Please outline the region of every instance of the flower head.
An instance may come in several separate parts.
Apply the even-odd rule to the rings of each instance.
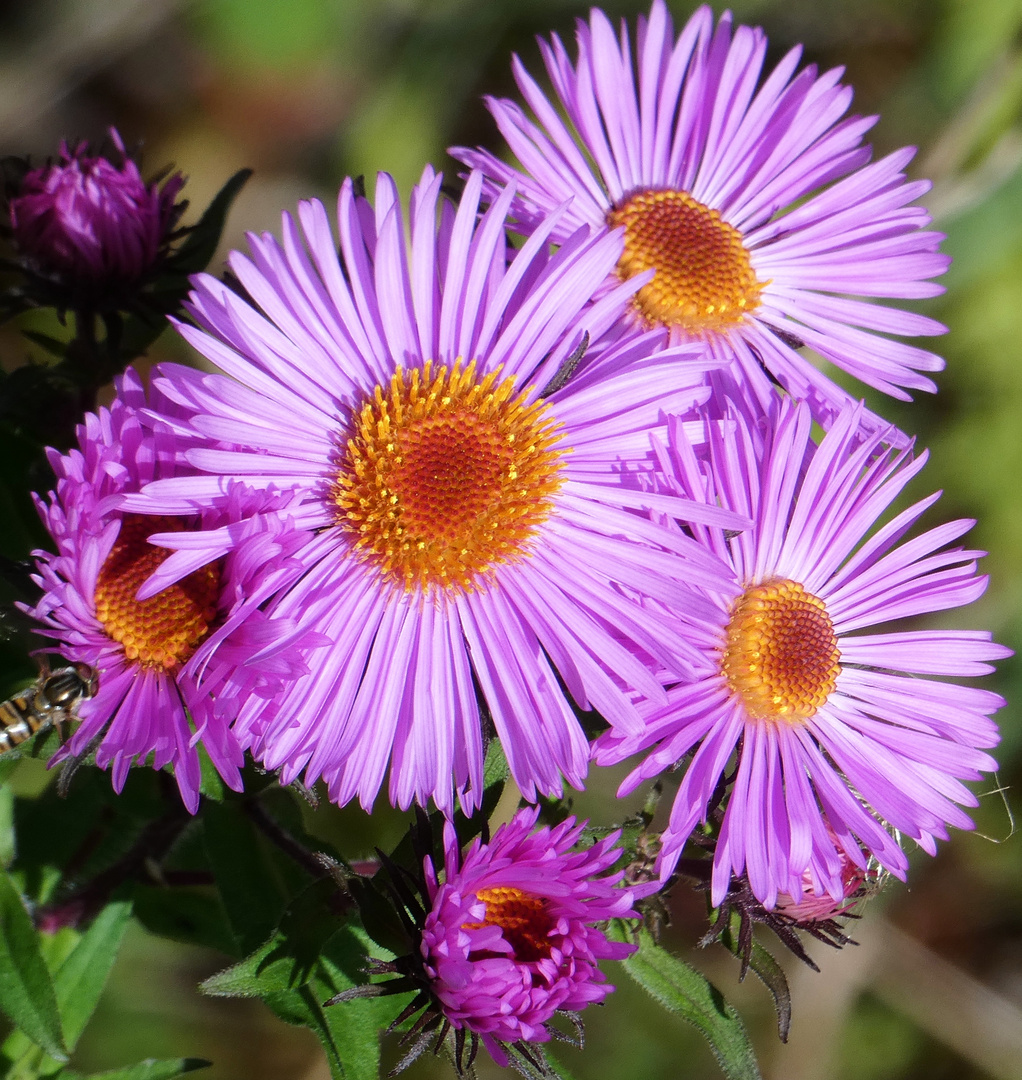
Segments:
[[[614,918],[636,918],[630,892],[616,887],[623,873],[607,874],[618,858],[617,833],[575,852],[583,827],[570,818],[553,828],[534,829],[538,808],[520,810],[511,822],[498,828],[489,844],[475,840],[463,856],[449,843],[442,879],[428,859],[425,868],[430,907],[424,921],[420,950],[430,993],[450,1026],[479,1038],[500,1066],[509,1063],[505,1044],[546,1042],[551,1038],[547,1024],[558,1011],[575,1012],[606,997],[613,989],[598,966],[601,959],[623,960],[635,946],[611,941],[595,924]]]
[[[137,164],[128,156],[117,130],[109,129],[116,158],[91,154],[85,141],[72,148],[63,143],[58,162],[26,172],[8,205],[14,241],[34,279],[54,293],[53,301],[62,308],[105,310],[128,306],[141,284],[160,264],[185,204],[175,202],[185,179],[177,172],[160,184],[142,180]]]
[[[818,446],[812,442],[809,407],[779,400],[766,418],[735,404],[720,427],[710,420],[710,452],[703,462],[678,423],[661,455],[665,481],[672,490],[748,513],[755,525],[740,534],[693,525],[693,533],[735,571],[736,585],[712,596],[718,614],[704,626],[704,668],[698,679],[677,679],[666,707],[649,707],[641,736],[608,731],[596,743],[595,759],[607,765],[642,750],[650,753],[623,784],[622,793],[691,756],[674,802],[660,857],[661,874],[670,874],[692,829],[712,812],[711,801],[734,754],[738,760],[713,855],[712,900],[720,905],[733,875],[746,873],[754,896],[771,909],[783,892],[795,904],[807,893],[845,900],[848,860],[862,868],[869,853],[886,869],[903,878],[908,864],[894,833],[910,837],[932,854],[947,825],[970,829],[972,822],[958,806],[977,803],[963,783],[996,768],[986,749],[998,743],[997,727],[988,716],[1004,702],[989,691],[944,680],[987,673],[990,661],[1009,654],[984,632],[907,629],[859,633],[875,626],[969,603],[982,593],[987,581],[976,573],[976,552],[947,546],[967,531],[972,522],[954,521],[901,544],[897,542],[937,497],[914,504],[869,538],[868,531],[926,460],[882,448],[883,432],[862,439],[857,408],[844,411]]]
[[[283,681],[305,671],[297,650],[268,643],[257,607],[279,568],[288,565],[287,538],[281,538],[276,516],[252,514],[280,502],[236,488],[209,506],[203,515],[149,518],[123,511],[120,499],[154,478],[174,476],[187,469],[180,455],[181,441],[166,425],[145,423],[146,398],[137,375],[130,368],[118,382],[118,395],[110,407],[88,415],[79,430],[80,451],[48,455],[57,478],[56,490],[37,504],[58,552],[35,552],[42,598],[30,612],[69,660],[88,664],[98,672],[98,692],[79,707],[80,726],[69,743],[70,753],[82,753],[97,737],[96,764],[112,767],[114,788],[121,790],[132,762],[152,755],[155,769],[171,763],[184,801],[193,813],[198,803],[199,761],[195,747],[200,740],[227,784],[239,789],[242,751],[228,727],[242,700],[252,697],[266,708]],[[147,540],[154,533],[172,534],[178,541],[200,525],[228,528],[237,534],[231,558],[202,558],[178,581],[144,601],[137,600],[138,589],[168,554]],[[179,411],[156,395],[153,403],[170,416]],[[247,662],[265,646],[266,654],[257,665]]]
[[[156,514],[201,506],[231,482],[295,492],[289,515],[310,537],[296,554],[300,568],[267,609],[271,619],[293,620],[328,640],[309,674],[284,691],[276,714],[244,706],[234,729],[242,745],[285,778],[326,779],[332,800],[372,805],[389,764],[392,802],[452,804],[452,786],[470,806],[481,792],[484,731],[480,697],[524,793],[553,793],[584,778],[590,749],[569,701],[596,707],[611,724],[637,731],[641,726],[632,695],[663,696],[650,664],[687,645],[644,608],[643,596],[700,604],[688,582],[715,580],[721,567],[689,538],[657,528],[641,511],[661,498],[641,489],[637,475],[653,469],[648,432],[658,429],[663,407],[689,409],[710,392],[698,382],[712,361],[685,345],[694,376],[665,393],[659,373],[675,361],[677,350],[650,357],[645,338],[607,351],[554,392],[551,381],[582,342],[598,343],[637,284],[626,283],[593,305],[589,299],[621,254],[617,237],[576,235],[550,257],[546,242],[554,217],[509,262],[504,223],[510,192],[478,217],[481,177],[471,177],[457,211],[439,200],[441,178],[428,169],[411,197],[410,245],[393,181],[381,174],[375,210],[345,182],[338,203],[341,256],[320,203],[300,205],[302,232],[286,214],[283,244],[268,235],[250,237],[253,258],[234,253],[229,262],[252,304],[212,277],[197,277],[190,309],[199,327],[180,327],[188,341],[233,378],[166,366],[157,385],[194,415],[181,429],[214,444],[188,451],[188,461],[208,475],[159,481],[126,504]],[[737,516],[668,496],[677,514],[735,524]],[[146,588],[169,585],[181,565],[174,554]]]
[[[763,77],[767,40],[760,29],[732,25],[726,13],[715,28],[709,7],[700,7],[675,39],[666,3],[654,0],[648,20],[640,18],[634,62],[626,29],[618,40],[605,14],[594,9],[589,23],[579,22],[577,63],[556,36],[539,46],[566,122],[516,57],[514,75],[535,120],[509,99],[486,101],[520,167],[512,168],[487,151],[454,148],[454,157],[487,173],[493,194],[510,181],[520,192],[511,210],[521,231],[529,233],[550,209],[572,200],[552,237],[561,241],[582,224],[624,228],[624,250],[615,271],[623,279],[655,269],[635,295],[629,318],[635,325],[669,327],[672,342],[701,338],[715,352],[731,356],[764,405],[770,400],[772,375],[796,398],[810,400],[818,419],[826,423],[850,397],[795,350],[804,344],[866,383],[903,399],[906,389],[935,389],[926,374],[944,366],[937,355],[886,336],[938,334],[945,328],[926,317],[856,298],[932,296],[942,290],[928,280],[945,271],[949,259],[936,251],[941,235],[923,230],[929,216],[912,202],[929,188],[925,182],[907,182],[902,171],[914,154],[907,148],[874,163],[861,139],[876,118],[845,117],[852,91],[839,83],[840,69],[819,75],[813,65],[797,71],[800,49],[793,49]],[[882,421],[864,414],[873,428]]]

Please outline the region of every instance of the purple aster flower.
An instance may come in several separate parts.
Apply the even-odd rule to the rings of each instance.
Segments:
[[[229,263],[251,303],[212,277],[197,277],[190,310],[200,327],[182,326],[186,340],[233,378],[165,366],[160,388],[196,414],[183,429],[221,442],[219,448],[189,450],[187,460],[210,475],[152,483],[129,506],[152,513],[183,512],[219,495],[233,479],[260,489],[295,490],[294,521],[312,535],[296,555],[302,570],[267,610],[272,618],[292,619],[329,640],[310,674],[285,690],[275,715],[244,705],[234,729],[241,743],[288,782],[304,771],[308,784],[323,776],[333,801],[372,804],[390,766],[390,799],[402,808],[432,798],[445,810],[452,805],[452,779],[467,806],[481,794],[484,731],[480,695],[523,793],[555,793],[585,777],[590,748],[569,700],[634,733],[642,729],[632,693],[662,698],[649,661],[688,648],[641,603],[644,596],[700,605],[690,582],[716,583],[721,566],[690,538],[661,529],[639,511],[662,497],[640,491],[638,475],[653,468],[649,439],[665,407],[689,409],[710,391],[697,383],[713,361],[691,345],[653,357],[645,338],[607,352],[555,391],[552,383],[581,342],[598,342],[638,284],[626,282],[593,306],[588,300],[621,255],[618,236],[576,234],[550,256],[546,239],[558,220],[553,216],[509,262],[504,223],[510,192],[478,217],[481,176],[471,177],[457,210],[439,199],[441,177],[427,169],[410,202],[410,245],[392,179],[380,175],[376,211],[345,182],[338,203],[341,259],[322,204],[307,202],[298,209],[302,230],[285,214],[283,243],[268,235],[250,237],[252,260],[235,253]],[[735,515],[679,499],[675,513],[736,525]],[[685,355],[693,380],[665,392],[663,371]],[[163,588],[185,564],[172,555],[146,589]]]
[[[402,1041],[415,1043],[394,1072],[409,1066],[432,1042],[438,1050],[453,1028],[454,1059],[459,1075],[472,1068],[480,1040],[499,1065],[532,1066],[547,1075],[533,1047],[554,1037],[574,1041],[550,1022],[560,1013],[582,1034],[578,1012],[592,1002],[602,1002],[612,990],[599,966],[601,960],[624,960],[636,946],[610,940],[598,925],[612,919],[637,919],[631,890],[620,886],[625,871],[609,872],[621,856],[618,832],[576,851],[586,825],[569,818],[556,826],[535,829],[539,809],[522,809],[487,842],[476,838],[462,856],[453,826],[445,823],[443,864],[429,851],[433,841],[423,814],[418,841],[426,845],[419,875],[400,868],[384,855],[384,887],[396,905],[412,951],[391,961],[370,960],[370,973],[396,977],[344,991],[325,1003],[329,1005],[354,998],[418,991],[391,1029],[419,1014]]]
[[[166,253],[171,235],[186,204],[175,202],[185,179],[177,172],[160,184],[144,182],[134,161],[127,155],[118,131],[109,129],[115,156],[91,155],[86,141],[72,149],[64,142],[58,162],[26,172],[8,206],[14,241],[33,275],[56,289],[58,306],[73,309],[113,309],[127,305],[145,277],[158,267]]]
[[[184,801],[193,813],[197,807],[200,769],[196,746],[200,741],[227,784],[239,790],[242,751],[229,726],[242,700],[255,699],[267,709],[283,683],[305,671],[299,651],[266,635],[266,620],[255,609],[274,587],[274,575],[288,565],[288,545],[299,537],[281,527],[279,515],[253,515],[253,508],[274,509],[287,501],[245,491],[239,485],[207,508],[200,520],[205,528],[221,527],[235,533],[231,558],[207,558],[182,579],[143,602],[135,598],[139,588],[168,554],[146,540],[158,528],[182,538],[201,524],[197,517],[146,518],[121,510],[123,495],[154,479],[177,475],[184,467],[180,439],[164,425],[147,426],[141,417],[147,401],[138,377],[130,368],[118,382],[118,395],[110,407],[88,415],[79,430],[80,451],[48,454],[57,479],[56,490],[36,503],[58,553],[35,552],[42,598],[29,612],[42,623],[41,633],[57,641],[64,657],[91,665],[98,673],[98,692],[79,707],[80,724],[64,753],[82,754],[97,737],[96,764],[112,768],[114,788],[121,790],[132,762],[152,755],[155,769],[171,764]],[[181,411],[156,394],[154,404],[171,416]],[[256,666],[247,661],[262,649],[268,654]]]
[[[499,1066],[508,1065],[507,1044],[547,1042],[551,1036],[547,1023],[559,1012],[575,1012],[606,997],[613,989],[598,966],[601,960],[621,960],[636,946],[612,941],[595,925],[614,918],[636,918],[631,891],[616,887],[624,872],[606,873],[620,857],[617,832],[582,850],[574,851],[585,826],[570,818],[553,828],[544,827],[532,832],[539,812],[536,807],[519,810],[511,822],[498,828],[489,844],[475,840],[462,857],[449,835],[442,881],[428,858],[425,867],[429,908],[422,930],[420,950],[428,988],[447,1024],[480,1039]]]
[[[937,629],[870,630],[875,626],[967,604],[983,593],[987,579],[976,574],[976,552],[949,546],[973,524],[955,520],[899,545],[899,540],[938,496],[914,504],[868,538],[867,533],[926,460],[882,447],[883,431],[863,439],[856,407],[842,412],[818,446],[812,442],[809,407],[779,400],[767,419],[736,405],[721,426],[708,422],[710,445],[705,460],[694,452],[683,424],[675,423],[660,456],[667,489],[750,515],[755,527],[735,535],[715,527],[689,526],[694,535],[734,571],[738,584],[711,595],[717,615],[703,627],[703,670],[696,679],[680,678],[669,688],[669,705],[644,707],[647,728],[639,735],[608,731],[595,744],[595,761],[609,765],[643,750],[649,754],[622,784],[621,793],[689,758],[662,841],[660,873],[668,876],[694,826],[714,813],[718,786],[738,755],[713,857],[711,900],[720,905],[734,876],[746,874],[754,896],[771,909],[782,892],[795,901],[807,894],[845,899],[847,860],[863,868],[867,854],[902,879],[908,866],[896,834],[910,837],[931,854],[949,824],[967,830],[973,822],[958,806],[977,802],[960,780],[976,780],[996,766],[985,750],[999,741],[990,714],[1004,703],[995,693],[944,680],[988,673],[990,661],[1010,654],[984,632]]]
[[[653,268],[656,275],[637,291],[629,316],[636,325],[670,327],[671,342],[702,338],[714,352],[733,357],[766,408],[773,377],[796,398],[808,400],[824,424],[851,398],[795,350],[803,343],[867,384],[903,399],[907,389],[936,389],[925,373],[942,369],[940,357],[887,335],[933,335],[945,328],[927,317],[857,298],[927,298],[943,290],[928,280],[943,272],[950,260],[936,250],[942,235],[922,230],[930,219],[923,208],[911,204],[929,188],[925,181],[907,182],[903,170],[915,152],[906,148],[874,163],[861,139],[876,118],[844,117],[853,93],[839,82],[840,68],[818,75],[814,65],[797,71],[801,49],[793,49],[761,80],[768,42],[761,30],[732,24],[726,13],[715,28],[709,7],[700,7],[675,39],[666,3],[654,0],[648,20],[640,18],[635,62],[624,26],[618,40],[605,14],[594,9],[589,25],[579,22],[577,64],[557,37],[539,43],[562,115],[515,57],[514,75],[535,120],[509,99],[486,99],[501,132],[521,165],[517,170],[484,150],[452,149],[454,157],[488,174],[491,194],[513,181],[519,193],[511,212],[526,234],[554,207],[573,200],[551,236],[564,241],[581,224],[623,226],[626,244],[616,272],[623,280]],[[871,428],[883,422],[864,413]]]

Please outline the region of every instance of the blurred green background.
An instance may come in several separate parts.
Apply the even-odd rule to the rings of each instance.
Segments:
[[[142,152],[144,173],[172,163],[190,177],[186,193],[198,211],[233,171],[248,164],[257,171],[231,213],[224,249],[244,244],[244,230],[277,229],[281,211],[314,194],[330,203],[343,176],[392,171],[406,195],[426,161],[453,172],[446,145],[498,143],[480,94],[512,94],[508,57],[516,50],[534,73],[541,69],[534,35],[555,30],[569,38],[586,5],[566,0],[8,0],[0,4],[0,154],[52,155],[63,137],[99,140],[111,122]],[[1017,650],[1022,640],[1022,0],[751,0],[734,5],[736,18],[766,28],[773,62],[794,43],[804,43],[807,62],[845,66],[859,112],[882,114],[872,136],[878,155],[908,143],[920,147],[911,171],[935,181],[927,202],[955,260],[944,296],[922,307],[951,329],[937,347],[948,359],[939,394],[905,406],[878,399],[871,404],[931,448],[931,461],[910,494],[947,491],[931,521],[964,515],[979,519],[972,541],[988,551],[992,587],[981,604],[946,617],[949,623],[987,628]],[[706,925],[703,899],[675,889],[671,943],[711,975],[745,1015],[769,1080],[961,1080],[1022,1077],[1022,860],[1010,813],[1022,775],[1018,661],[1008,661],[992,684],[1016,703],[1002,713],[1001,775],[979,791],[978,833],[956,835],[936,860],[917,858],[909,888],[894,882],[851,931],[862,944],[840,952],[813,947],[822,975],[788,963],[794,998],[794,1031],[787,1047],[777,1042],[768,995],[753,979],[739,987],[736,963],[720,949],[693,950]],[[148,1056],[202,1056],[214,1061],[209,1080],[327,1080],[327,1069],[312,1033],[286,1027],[256,1003],[203,999],[194,986],[226,963],[224,957],[154,938],[139,929],[131,935],[75,1064],[89,1072]],[[588,1050],[558,1055],[579,1078],[711,1078],[720,1075],[700,1039],[623,984],[604,1009],[588,1010]],[[400,815],[325,808],[310,822],[354,857],[394,840],[404,827]],[[599,775],[575,805],[603,822],[618,817],[613,776]],[[11,327],[0,329],[0,358],[8,368],[24,361],[29,345]],[[410,1080],[450,1074],[445,1064],[424,1058],[407,1074]],[[151,358],[184,357],[182,344],[165,335]],[[606,10],[631,19],[646,6],[614,1]],[[693,5],[671,2],[677,22],[686,19]],[[400,1056],[391,1039],[384,1058],[391,1066]]]

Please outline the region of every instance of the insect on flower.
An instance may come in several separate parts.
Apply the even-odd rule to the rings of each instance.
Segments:
[[[98,688],[98,672],[86,663],[76,663],[51,671],[45,666],[34,686],[0,704],[0,754],[10,751],[40,731],[56,727],[63,738],[66,726],[76,718],[77,709],[82,701],[93,696]]]

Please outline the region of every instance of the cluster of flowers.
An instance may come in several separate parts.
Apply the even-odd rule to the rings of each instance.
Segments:
[[[932,853],[949,826],[970,828],[968,782],[994,768],[996,694],[943,678],[980,675],[1007,652],[982,632],[870,628],[971,602],[985,589],[974,552],[954,545],[972,523],[959,520],[902,540],[936,495],[874,527],[925,461],[903,434],[866,409],[799,351],[804,346],[879,391],[933,390],[939,357],[897,338],[941,333],[935,321],[873,300],[933,296],[948,261],[916,200],[927,186],[904,176],[911,149],[874,162],[862,138],[875,119],[847,116],[852,91],[790,52],[767,74],[763,33],[699,10],[676,36],[664,2],[656,0],[633,45],[598,10],[579,28],[576,60],[557,37],[541,44],[554,101],[515,60],[515,78],[532,115],[507,99],[487,103],[520,167],[480,150],[451,151],[469,170],[457,205],[441,197],[441,177],[427,166],[405,211],[391,177],[380,174],[372,203],[348,180],[338,194],[336,235],[317,200],[230,258],[230,280],[198,275],[180,334],[221,373],[161,365],[148,394],[129,370],[113,402],[81,427],[81,452],[52,456],[58,487],[41,506],[59,553],[38,558],[45,595],[35,613],[69,658],[96,666],[101,683],[69,748],[78,753],[102,733],[96,757],[120,786],[133,759],[172,762],[185,803],[197,806],[199,742],[230,786],[246,751],[283,780],[324,781],[332,801],[372,806],[386,780],[393,805],[479,806],[486,739],[495,734],[526,799],[584,784],[587,768],[643,755],[621,792],[680,765],[683,772],[658,858],[660,879],[669,878],[694,827],[717,814],[711,900],[718,905],[739,875],[766,909],[829,898],[838,910],[870,861],[904,878],[903,836]],[[448,858],[449,880],[433,887],[422,956],[445,990],[450,1021],[496,1039],[542,1039],[553,1008],[603,996],[588,959],[562,987],[557,967],[572,950],[508,930],[508,904],[527,925],[538,882],[567,874],[569,832],[544,841],[541,871],[489,879],[482,848]],[[532,981],[511,991],[497,968],[518,951]],[[475,1015],[481,979],[505,1018],[489,1027]],[[607,725],[591,745],[576,714],[589,709]],[[522,818],[492,852],[514,863]],[[594,930],[587,957],[619,953]],[[466,973],[472,949],[483,950],[487,975]],[[534,982],[558,989],[537,1012]],[[583,906],[577,880],[562,891]]]

